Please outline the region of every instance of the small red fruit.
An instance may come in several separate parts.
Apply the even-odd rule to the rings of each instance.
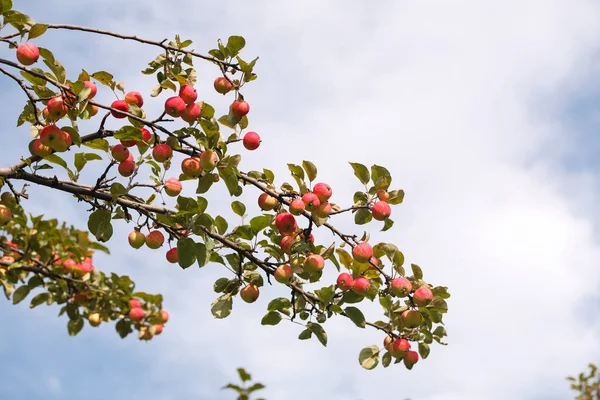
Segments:
[[[337,287],[343,291],[346,291],[352,289],[354,282],[354,281],[351,274],[344,272],[339,275],[337,279]]]
[[[141,308],[141,304],[138,300],[134,299],[130,299],[129,302],[131,308]]]
[[[24,65],[27,66],[34,64],[38,59],[40,55],[39,50],[37,46],[31,43],[24,43],[19,45],[16,52],[16,56],[19,62]]]
[[[128,177],[132,175],[135,170],[135,164],[133,161],[129,160],[124,160],[126,161],[121,162],[118,167],[118,171],[122,177]]]
[[[275,280],[280,283],[289,283],[290,279],[292,278],[293,274],[292,268],[288,265],[281,265],[279,266],[278,266],[274,273]]]
[[[232,84],[225,78],[223,77],[219,77],[215,79],[214,83],[214,87],[217,92],[221,94],[225,94],[232,90],[233,88]]]
[[[277,205],[278,204],[278,200],[267,193],[263,193],[259,196],[258,200],[258,204],[261,209],[265,211],[269,211],[274,209]]]
[[[155,334],[158,335],[162,333],[164,326],[162,324],[158,324],[153,326],[154,328]]]
[[[245,286],[244,288],[240,290],[240,296],[242,300],[248,303],[252,303],[256,301],[258,299],[259,295],[259,288],[255,285],[250,284],[250,285]]]
[[[407,339],[401,338],[400,339],[396,339],[391,345],[388,350],[392,356],[396,358],[400,358],[404,357],[406,353],[410,350],[410,344]]]
[[[255,132],[251,131],[252,132],[248,132],[244,135],[243,142],[244,147],[248,150],[254,150],[258,148],[261,142],[260,136]]]
[[[321,218],[326,218],[330,215],[333,210],[329,202],[322,202],[319,206],[315,211],[316,216],[320,217]]]
[[[301,199],[297,198],[290,202],[289,209],[290,213],[294,215],[300,215],[305,211],[305,207],[304,203]]]
[[[360,263],[364,263],[368,262],[373,255],[373,249],[370,244],[366,242],[362,242],[354,247],[352,250],[352,255],[355,261]]]
[[[129,110],[129,106],[127,102],[123,100],[116,100],[111,103],[111,108],[116,109],[111,111],[112,116],[118,119],[122,119],[127,117],[128,116],[124,114],[121,112],[128,112]],[[117,110],[119,111],[114,111]]]
[[[178,96],[173,96],[166,100],[165,105],[165,112],[169,115],[173,117],[179,117],[184,112],[186,108],[186,104],[182,98]]]
[[[325,262],[322,256],[318,254],[311,254],[305,259],[304,263],[304,267],[307,272],[311,273],[315,273],[324,269]]]
[[[383,201],[380,200],[375,203],[372,208],[372,214],[373,218],[379,221],[382,221],[388,218],[391,214],[391,208],[387,202]]]
[[[85,88],[89,88],[90,89],[90,93],[87,98],[88,99],[92,99],[96,96],[97,92],[97,87],[94,82],[90,81],[84,81],[83,83]]]
[[[200,164],[203,170],[206,171],[211,171],[216,167],[219,160],[217,153],[211,150],[206,150],[200,154],[199,158]]]
[[[413,300],[415,304],[419,307],[424,307],[428,305],[432,300],[433,298],[433,294],[430,288],[426,286],[422,286],[417,289],[416,290],[413,295]]]
[[[121,144],[118,144],[113,146],[111,152],[112,156],[116,161],[121,162],[122,162],[128,159],[129,157],[130,152],[129,151],[125,146]]]
[[[320,202],[322,203],[328,201],[332,194],[332,190],[330,186],[324,183],[317,183],[313,188],[313,193],[318,197]]]
[[[403,277],[393,278],[390,284],[390,288],[391,292],[394,296],[401,297],[405,297],[409,295],[412,289],[412,283],[407,279]]]
[[[180,181],[178,179],[174,178],[168,178],[165,183],[165,186],[164,184],[166,194],[172,197],[174,197],[180,194],[182,190],[182,185]]]
[[[239,118],[240,118],[248,114],[250,110],[250,106],[249,105],[246,101],[241,100],[237,100],[233,102],[231,106],[231,110],[232,114]]]
[[[183,112],[182,111],[181,117],[184,121],[189,123],[191,124],[200,118],[201,112],[202,110],[199,104],[195,103],[188,105]]]
[[[201,167],[199,158],[195,157],[190,157],[183,160],[181,164],[182,173],[187,176],[194,178],[200,176],[202,172],[202,167]]]
[[[165,310],[161,310],[160,313],[161,319],[163,323],[164,323],[168,322],[169,318],[169,313]]]
[[[48,111],[48,115],[51,120],[55,121],[65,116],[68,112],[68,108],[63,99],[62,96],[56,96],[48,101],[46,107]]]
[[[305,208],[306,210],[311,212],[316,210],[320,205],[320,201],[317,196],[313,193],[310,192],[305,194],[302,197],[302,201],[304,202]]]
[[[291,236],[297,228],[295,217],[289,213],[285,212],[277,215],[275,220],[275,224],[280,233],[285,236]]]
[[[125,96],[125,102],[128,104],[133,104],[140,108],[142,107],[144,102],[142,96],[139,92],[135,91],[130,91],[132,92],[128,92]]]
[[[378,199],[382,201],[387,201],[389,198],[390,197],[388,192],[383,189],[379,189],[376,194],[377,194]]]
[[[403,360],[405,366],[410,370],[417,363],[419,359],[419,354],[415,351],[408,351],[404,357]]]
[[[369,291],[371,286],[370,281],[366,278],[361,276],[355,279],[354,282],[353,288],[354,292],[360,295],[366,295]]]
[[[181,86],[179,93],[179,97],[181,97],[186,104],[189,105],[193,104],[196,100],[198,96],[196,89],[193,86],[189,85],[183,85],[185,86]]]
[[[43,158],[51,154],[52,154],[52,148],[48,146],[44,145],[40,139],[37,139],[33,141],[31,148],[31,152],[35,155]]]
[[[128,239],[129,243],[133,248],[137,249],[143,246],[145,242],[145,235],[139,231],[134,230],[129,234]]]
[[[164,241],[164,236],[161,231],[155,230],[150,232],[149,232],[147,236],[146,237],[146,244],[149,248],[153,249],[157,249],[163,245]]]
[[[10,209],[4,205],[0,205],[0,225],[4,225],[9,222],[12,218],[12,213]]]
[[[129,317],[133,320],[136,321],[140,321],[145,315],[145,313],[143,309],[138,307],[134,308],[132,308],[129,313]]]
[[[177,263],[178,261],[177,248],[172,248],[166,252],[166,258],[168,262],[173,263]]]
[[[173,153],[171,147],[167,144],[158,144],[153,148],[152,153],[153,158],[157,161],[163,163],[170,159],[172,157]]]

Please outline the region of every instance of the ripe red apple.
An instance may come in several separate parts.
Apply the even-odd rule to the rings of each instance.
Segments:
[[[419,307],[424,307],[428,305],[432,300],[433,298],[433,294],[430,288],[426,286],[422,286],[417,289],[416,290],[413,295],[413,300],[415,304]]]
[[[141,308],[141,304],[138,300],[134,299],[130,299],[129,302],[131,308]]]
[[[182,161],[181,165],[181,169],[183,174],[189,177],[193,177],[194,178],[200,176],[202,172],[202,167],[200,163],[200,159],[197,157],[188,157]]]
[[[71,259],[68,259],[64,261],[62,265],[63,265],[63,267],[67,269],[71,269],[75,267],[76,263],[77,264],[75,260]]]
[[[291,201],[289,207],[289,211],[294,215],[300,215],[304,212],[305,208],[304,202],[301,199],[297,198]]]
[[[179,92],[179,97],[181,97],[186,104],[189,105],[193,104],[196,100],[198,96],[196,89],[193,86],[189,85],[182,85]]]
[[[371,257],[369,260],[369,268],[373,268],[373,269],[378,266],[379,266],[379,260],[375,257]]]
[[[128,149],[123,145],[121,144],[117,144],[112,147],[111,152],[112,156],[116,161],[121,162],[122,162],[128,159],[130,153]]]
[[[98,106],[92,104],[88,104],[86,107],[86,109],[90,118],[93,117],[97,114],[99,110]]]
[[[9,222],[12,218],[12,213],[10,209],[4,205],[0,205],[0,225],[4,225]]]
[[[295,217],[291,213],[284,212],[277,215],[275,220],[275,224],[280,233],[285,236],[291,236],[297,228]]]
[[[161,231],[155,230],[150,232],[149,232],[146,237],[146,244],[149,248],[153,249],[157,249],[163,245],[164,241],[164,236]]]
[[[405,297],[409,295],[412,290],[412,286],[411,282],[407,279],[403,277],[399,277],[391,280],[390,284],[390,288],[391,292],[394,296],[401,297]]]
[[[288,265],[281,265],[276,268],[276,269],[274,273],[275,280],[280,283],[281,283],[285,284],[289,282],[293,275],[293,273],[292,268]]]
[[[259,288],[255,285],[249,284],[240,290],[240,296],[242,300],[248,303],[252,303],[256,301],[258,299],[259,295]]]
[[[391,214],[391,208],[387,202],[383,201],[380,200],[375,203],[372,208],[372,214],[373,218],[379,221],[382,221],[388,218]]]
[[[129,317],[133,320],[136,321],[140,321],[145,315],[145,311],[141,308],[132,308],[129,313]]]
[[[248,150],[254,150],[258,148],[261,142],[260,136],[255,132],[251,131],[245,134],[243,138],[243,146]]]
[[[317,254],[311,254],[305,259],[304,264],[304,269],[311,274],[323,270],[325,263],[325,261],[321,255]]]
[[[90,93],[87,98],[87,99],[91,99],[95,97],[97,93],[97,87],[94,82],[90,81],[84,81],[83,83],[85,88],[90,88]]]
[[[219,77],[215,79],[214,83],[214,87],[217,92],[221,94],[225,94],[232,90],[233,89],[233,85],[224,77]]]
[[[99,313],[92,313],[88,316],[88,320],[91,326],[95,327],[99,326],[102,321],[102,319]]]
[[[162,322],[164,323],[168,322],[169,318],[169,314],[166,310],[162,309],[164,310],[160,310],[160,314]]]
[[[352,288],[354,292],[360,295],[366,295],[369,291],[371,286],[370,281],[366,278],[362,276],[360,276],[354,280],[353,288]]]
[[[283,252],[286,254],[290,255],[291,253],[291,249],[292,245],[296,242],[296,239],[292,236],[284,236],[280,242],[280,246]]]
[[[317,196],[313,193],[310,192],[305,194],[302,197],[302,201],[304,202],[305,208],[308,211],[312,212],[316,210],[320,205],[320,201]]]
[[[79,270],[80,270],[82,275],[83,275],[94,270],[95,268],[92,262],[91,258],[87,258],[80,264],[79,265]]]
[[[156,324],[158,325],[153,325],[156,336],[157,335],[161,334],[163,330],[164,326],[161,324]]]
[[[323,218],[327,218],[333,210],[329,202],[322,202],[319,206],[315,211],[315,213],[318,217]]]
[[[423,318],[422,314],[418,311],[414,310],[406,310],[401,314],[400,319],[402,326],[409,328],[415,328],[419,326],[423,323]]]
[[[378,199],[382,201],[387,201],[389,198],[390,197],[388,192],[383,189],[379,189],[376,194],[377,194]]]
[[[140,128],[140,129],[142,133],[142,141],[147,144],[149,144],[152,139],[152,134],[148,129],[144,128]]]
[[[134,162],[130,160],[126,160],[118,164],[118,171],[120,175],[124,177],[128,177],[132,175],[134,172],[136,167]]]
[[[343,291],[351,290],[353,288],[354,282],[353,276],[349,274],[344,272],[339,275],[336,283],[338,288],[342,290]]]
[[[153,148],[152,153],[153,158],[157,161],[163,163],[170,159],[172,159],[171,158],[173,154],[171,147],[167,144],[158,144]]]
[[[355,261],[361,263],[365,263],[369,261],[373,255],[373,249],[370,244],[366,242],[362,242],[354,247],[352,250],[352,255]]]
[[[165,182],[165,191],[167,195],[173,197],[177,196],[181,193],[182,189],[182,185],[180,181],[178,179],[174,178],[168,178]]]
[[[188,105],[184,110],[181,115],[181,117],[184,121],[189,123],[191,124],[200,118],[201,112],[202,110],[199,104],[195,103]]]
[[[130,91],[132,92],[128,92],[125,96],[125,102],[128,104],[133,104],[140,108],[142,107],[144,102],[142,96],[139,92],[135,91]]]
[[[392,356],[396,358],[400,358],[404,357],[406,353],[410,350],[410,344],[407,339],[401,338],[394,341],[393,341],[388,350]]]
[[[233,102],[231,106],[231,110],[232,114],[240,118],[248,114],[250,110],[250,106],[249,105],[246,101],[241,100],[237,100]]]
[[[24,43],[19,45],[16,52],[16,56],[19,62],[24,65],[27,66],[34,64],[38,59],[40,55],[39,50],[37,46],[31,43]]]
[[[303,231],[303,230],[299,229],[299,236],[301,239],[302,240],[307,240],[305,239],[305,235]],[[314,244],[314,235],[311,233],[308,238],[308,242]]]
[[[177,263],[178,261],[178,259],[177,248],[172,248],[166,252],[166,258],[168,262],[173,263]]]
[[[330,186],[324,183],[317,183],[313,188],[313,192],[318,198],[321,203],[328,201],[332,194],[332,190]]]
[[[404,357],[403,360],[405,366],[410,370],[417,363],[419,359],[419,354],[415,351],[408,351]]]
[[[173,96],[166,100],[165,105],[165,112],[169,115],[173,117],[179,117],[183,113],[186,108],[186,103],[181,97],[177,96]]]
[[[68,113],[68,108],[64,101],[62,96],[56,96],[49,100],[48,101],[46,107],[48,111],[48,116],[50,120],[55,121],[64,117]]]
[[[31,146],[31,150],[32,154],[43,158],[51,154],[52,154],[53,151],[51,147],[44,145],[40,139],[37,139],[32,142]]]
[[[118,111],[126,112],[130,111],[129,110],[129,106],[128,103],[124,100],[116,100],[112,102],[111,107],[112,108],[119,111],[110,110],[112,111],[111,112],[112,116],[118,119],[122,119],[127,117],[128,116],[124,114]]]
[[[274,209],[277,205],[278,204],[278,200],[276,198],[272,197],[267,193],[263,193],[259,196],[258,200],[258,204],[261,209],[265,211],[269,211]]]
[[[129,234],[128,239],[129,243],[133,248],[137,249],[141,247],[145,244],[145,235],[139,231],[135,230]]]
[[[48,146],[52,148],[57,151],[65,151],[70,145],[70,136],[64,132],[59,128],[55,125],[46,125],[40,132],[40,140],[43,145]]]
[[[201,153],[199,158],[201,167],[205,171],[211,171],[216,167],[219,160],[219,158],[215,151],[209,150],[205,150],[205,151]]]

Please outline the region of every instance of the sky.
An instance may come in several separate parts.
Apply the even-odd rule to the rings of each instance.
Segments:
[[[330,341],[325,349],[316,340],[298,341],[299,326],[282,323],[276,327],[259,326],[269,299],[285,294],[278,287],[266,288],[255,305],[235,302],[231,317],[216,321],[209,312],[214,280],[227,274],[218,265],[180,270],[149,249],[132,250],[125,242],[130,228],[117,223],[109,256],[97,255],[97,268],[132,276],[140,290],[163,293],[171,318],[163,334],[147,344],[132,337],[121,341],[110,324],[69,337],[56,307],[29,309],[26,302],[16,306],[0,300],[3,319],[0,349],[0,398],[10,400],[65,399],[231,399],[220,387],[236,379],[235,368],[243,366],[268,387],[263,394],[269,399],[373,399],[392,396],[416,400],[561,399],[572,397],[565,376],[578,373],[600,356],[599,282],[600,242],[600,174],[598,133],[600,85],[600,4],[592,0],[462,1],[298,2],[241,2],[153,1],[27,1],[16,6],[39,22],[80,24],[158,40],[176,35],[194,40],[194,49],[206,53],[219,38],[242,34],[247,41],[244,57],[260,56],[256,69],[259,76],[243,93],[251,105],[250,125],[264,140],[257,152],[243,152],[242,169],[272,168],[279,183],[289,179],[286,163],[310,160],[319,167],[319,179],[332,184],[335,203],[350,205],[353,191],[361,189],[347,161],[386,165],[393,177],[392,187],[406,190],[405,203],[393,208],[394,227],[384,234],[375,222],[367,226],[374,239],[397,243],[409,262],[420,264],[429,282],[450,287],[447,347],[433,346],[430,356],[409,372],[401,367],[364,371],[356,361],[361,347],[382,343],[380,333],[358,329],[347,320],[333,319],[325,325]],[[110,71],[130,89],[146,93],[148,114],[158,111],[164,98],[148,99],[154,80],[139,73],[158,53],[156,49],[82,33],[51,31],[34,42],[52,49],[74,80],[81,69]],[[29,130],[15,128],[15,121],[26,100],[12,81],[0,79],[0,90],[9,100],[0,110],[0,125],[5,138],[0,157],[6,167],[26,152]],[[86,227],[86,209],[68,196],[31,187],[27,209]],[[210,87],[219,70],[197,62],[200,97],[224,111],[230,99],[217,96]],[[223,187],[208,196],[211,210],[226,215],[230,202],[223,202]],[[255,214],[256,193],[249,191],[244,197]],[[112,95],[100,88],[98,100],[109,102]],[[341,228],[363,232],[342,218]],[[328,232],[317,232],[317,240],[332,241]],[[13,50],[3,49],[1,58],[14,59]],[[99,164],[90,169],[88,179],[104,167]],[[336,278],[332,265],[324,276]]]

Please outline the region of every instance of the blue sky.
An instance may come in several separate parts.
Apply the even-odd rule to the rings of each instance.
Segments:
[[[394,209],[395,227],[383,236],[373,224],[374,238],[396,242],[409,260],[423,266],[426,280],[451,287],[448,347],[433,347],[431,356],[409,372],[400,367],[363,372],[356,360],[360,348],[383,340],[377,333],[356,329],[345,321],[330,321],[326,326],[331,341],[325,350],[315,341],[297,341],[298,326],[261,327],[259,322],[269,299],[280,295],[277,288],[265,292],[254,306],[235,302],[232,317],[216,322],[209,313],[213,280],[226,274],[216,266],[180,271],[146,248],[135,252],[124,244],[129,228],[119,224],[110,243],[112,257],[98,256],[97,267],[132,276],[143,290],[163,293],[172,318],[163,335],[149,343],[119,339],[111,326],[85,330],[74,339],[66,335],[66,320],[56,318],[57,308],[28,309],[26,303],[16,306],[0,301],[0,313],[4,318],[0,346],[0,398],[12,400],[62,399],[76,396],[85,399],[232,399],[218,388],[235,378],[235,367],[244,366],[269,387],[264,395],[270,399],[372,399],[393,395],[417,400],[490,399],[563,399],[571,396],[564,376],[578,372],[600,355],[597,307],[600,253],[598,234],[598,101],[600,97],[600,7],[594,1],[458,2],[379,2],[375,5],[309,1],[275,4],[266,1],[201,4],[191,0],[177,2],[101,1],[27,2],[18,5],[37,21],[88,25],[160,40],[178,33],[193,40],[197,50],[208,51],[218,38],[241,33],[248,41],[245,56],[261,56],[256,69],[260,77],[244,93],[251,105],[251,127],[264,138],[259,152],[242,154],[245,170],[265,165],[287,180],[286,163],[309,159],[318,165],[320,178],[332,184],[337,203],[348,203],[357,187],[347,162],[379,163],[391,169],[395,185],[406,190],[405,204]],[[81,33],[50,32],[35,42],[50,48],[74,76],[81,70],[109,70],[130,89],[146,93],[148,114],[160,109],[162,100],[149,100],[148,91],[154,80],[138,73],[157,53],[154,49]],[[9,100],[0,110],[0,125],[6,137],[0,155],[6,165],[19,158],[29,141],[28,130],[13,128],[25,100],[11,81],[0,80],[0,90]],[[86,209],[65,195],[31,188],[28,208],[85,227]],[[199,96],[222,109],[228,104],[210,89],[217,70],[199,63]],[[211,209],[224,214],[229,206],[218,201],[221,188],[209,199]],[[111,94],[99,89],[100,101],[111,101]],[[2,58],[14,59],[14,53],[5,49]],[[331,240],[326,233],[317,233],[317,240]],[[341,226],[349,231],[352,224],[342,220]],[[253,205],[256,192],[246,196]]]

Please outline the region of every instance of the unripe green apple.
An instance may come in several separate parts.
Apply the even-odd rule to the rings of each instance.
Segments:
[[[88,320],[91,326],[95,327],[99,326],[102,321],[102,319],[99,313],[92,313],[88,316]]]
[[[0,207],[0,225],[4,225],[9,222],[12,218],[12,211],[7,207],[3,204],[1,204]]]
[[[423,323],[423,318],[422,314],[418,311],[414,310],[406,310],[401,314],[400,319],[402,326],[409,328],[415,328],[419,326]]]
[[[129,243],[133,248],[137,249],[141,247],[145,244],[146,239],[144,234],[139,231],[135,230],[129,234],[128,239]]]

